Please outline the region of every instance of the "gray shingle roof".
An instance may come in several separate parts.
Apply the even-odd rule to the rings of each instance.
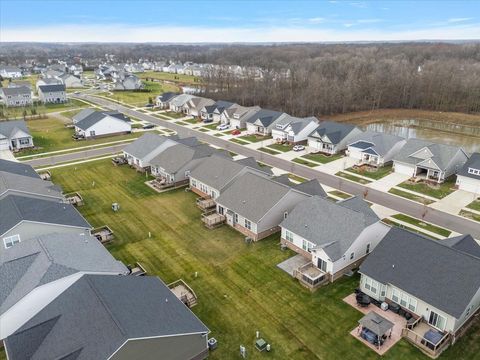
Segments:
[[[342,140],[356,128],[356,126],[349,124],[333,122],[334,121],[322,121],[316,129],[308,136],[319,138],[325,136],[329,139],[332,144],[338,144]]]
[[[365,201],[359,198],[353,198],[348,200],[335,203],[318,196],[314,196],[299,203],[281,224],[281,226],[290,231],[309,241],[325,251],[332,261],[340,259],[363,231],[369,226],[380,220],[368,206]]]
[[[209,332],[208,328],[180,301],[175,296],[161,280],[155,277],[113,276],[85,275],[42,310],[18,331],[4,341],[11,359],[22,359],[29,358],[30,360],[55,359],[79,352],[77,360],[106,359],[121,346],[127,339],[147,337],[169,336],[198,333],[205,334]]]
[[[434,143],[418,139],[413,138],[408,140],[399,152],[394,158],[394,161],[415,165],[427,159],[432,159],[435,164],[442,170],[446,170],[451,161],[458,151],[464,151],[459,147],[450,145]],[[431,157],[415,156],[410,156],[424,148],[428,149],[432,155]]]
[[[191,177],[198,180],[203,183],[220,191],[226,186],[245,168],[249,168],[253,171],[260,171],[260,169],[251,167],[254,161],[256,165],[255,159],[250,158],[234,161],[224,156],[212,155],[212,156],[204,160],[200,166],[199,166],[191,172]],[[262,169],[261,171],[268,171]]]
[[[276,204],[293,189],[288,186],[275,181],[267,177],[253,173],[247,172],[236,179],[217,199],[217,203],[237,213],[255,223],[258,223],[272,208]],[[306,198],[310,195],[304,194]]]
[[[457,175],[459,175],[472,178],[480,181],[480,175],[475,175],[471,173],[468,172],[468,169],[471,168],[475,169],[480,170],[480,153],[473,153],[466,163],[464,165],[457,173]]]
[[[168,148],[151,160],[151,165],[160,167],[170,174],[175,174],[179,170],[188,164],[191,160],[208,157],[217,151],[213,148],[206,144],[203,144],[192,147],[181,144],[177,144]]]
[[[319,181],[315,179],[311,179],[311,180],[301,183],[297,184],[293,186],[296,190],[303,192],[312,196],[316,195],[322,197],[327,197],[327,195],[323,188],[319,182]]]
[[[268,127],[272,125],[278,118],[284,114],[284,113],[272,110],[264,109],[259,109],[259,110],[255,112],[248,118],[246,120],[247,123],[255,123],[258,119],[262,125],[264,127]]]
[[[83,218],[73,205],[62,203],[58,201],[48,200],[34,197],[14,195],[8,195],[0,199],[0,234],[3,234],[23,220],[37,222],[71,226],[85,228],[91,228],[90,224]]]
[[[146,133],[128,145],[124,148],[124,152],[125,152],[137,158],[141,159],[153,151],[159,146],[168,140],[169,138],[152,133]]]
[[[50,85],[40,85],[39,88],[43,93],[52,92],[65,92],[66,90],[65,85],[63,84],[52,84]]]
[[[313,121],[316,122],[318,121],[316,117],[310,117],[302,118],[294,117],[290,115],[286,114],[284,114],[284,116],[279,117],[275,123],[275,126],[280,125],[281,125],[285,126],[290,125],[292,130],[294,134],[297,134]]]
[[[440,240],[438,241],[442,244],[448,246],[459,251],[461,251],[473,256],[480,258],[480,247],[476,241],[475,241],[471,235],[462,235],[454,237]]]
[[[14,174],[6,172],[0,171],[0,196],[1,196],[10,191],[15,192],[32,193],[50,197],[54,197],[58,199],[63,199],[61,188],[53,184],[52,182],[33,177]]]
[[[398,142],[405,140],[404,138],[390,134],[374,132],[375,131],[367,131],[357,137],[349,146],[356,147],[357,141],[361,146],[358,147],[363,150],[370,148],[374,150],[377,155],[383,156],[387,154]],[[369,143],[369,146],[366,148],[364,147],[365,143]]]
[[[75,126],[83,130],[89,129],[90,127],[104,119],[105,117],[110,116],[125,122],[130,122],[130,118],[121,113],[114,111],[94,111],[82,119],[75,123]]]
[[[19,86],[17,87],[4,87],[0,89],[5,95],[6,96],[30,95],[31,93],[31,89],[25,86]]]
[[[170,92],[165,92],[156,98],[162,102],[167,102],[174,98],[174,97],[179,95],[178,93]]]
[[[361,273],[385,284],[390,284],[412,295],[438,309],[458,319],[464,311],[480,287],[480,259],[445,245],[436,240],[432,240],[415,233],[402,229],[393,227],[360,267]]]
[[[82,110],[72,117],[73,122],[75,123],[82,120],[94,112],[95,112],[95,109],[91,108],[87,108]]]
[[[19,162],[0,159],[0,171],[1,171],[13,174],[26,176],[39,179],[40,177],[37,173],[33,168],[32,166],[25,164]]]
[[[19,243],[9,249],[0,253],[0,315],[7,310],[36,287],[82,271],[97,273],[127,274],[128,270],[125,265],[114,259],[101,243],[95,237],[72,234],[64,234],[56,233],[38,237],[29,241]]]
[[[16,131],[20,130],[26,133],[26,134],[30,134],[25,121],[23,120],[13,120],[9,121],[0,121],[0,139],[2,134],[3,135],[8,138],[11,138]]]

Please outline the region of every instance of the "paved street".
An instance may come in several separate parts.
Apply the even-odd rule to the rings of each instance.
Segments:
[[[408,215],[448,228],[456,232],[472,234],[475,238],[480,239],[480,225],[470,220],[399,197],[361,184],[348,181],[327,173],[303,166],[281,158],[271,155],[198,131],[178,125],[171,121],[162,120],[145,113],[139,112],[107,100],[87,95],[77,95],[73,97],[83,98],[91,102],[113,110],[117,110],[126,114],[158,125],[175,131],[181,136],[195,136],[200,140],[242,155],[254,157],[259,161],[305,178],[316,178],[323,184],[347,193],[364,196],[369,201]],[[123,146],[115,146],[102,149],[98,149],[77,153],[56,156],[56,157],[33,160],[27,163],[36,166],[50,165],[57,162],[74,161],[86,157],[99,156],[114,152],[120,151]]]

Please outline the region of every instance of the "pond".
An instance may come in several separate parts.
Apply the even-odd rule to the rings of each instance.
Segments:
[[[476,152],[480,152],[480,123],[478,127],[466,125],[435,121],[411,119],[393,120],[376,122],[358,126],[364,130],[369,130],[397,135],[406,138],[417,138],[439,143],[460,146],[468,153]]]

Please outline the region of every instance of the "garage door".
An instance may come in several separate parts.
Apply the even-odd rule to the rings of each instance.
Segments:
[[[395,162],[394,165],[396,174],[397,173],[404,174],[404,175],[413,176],[414,172],[414,167],[409,165],[399,163]]]
[[[0,139],[0,150],[8,150],[9,148],[9,144],[8,139]]]
[[[459,189],[477,194],[480,194],[480,180],[475,180],[467,177],[459,176],[457,182]]]

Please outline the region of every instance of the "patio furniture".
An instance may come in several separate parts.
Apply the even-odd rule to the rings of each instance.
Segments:
[[[431,329],[425,333],[421,343],[426,346],[433,350],[437,344],[441,341],[444,335],[444,334],[435,330]]]
[[[267,346],[267,342],[262,338],[258,339],[257,339],[255,343],[255,348],[259,351],[261,352],[265,350]]]
[[[391,337],[392,331],[394,324],[390,321],[382,316],[373,311],[372,311],[359,320],[359,324],[361,325],[362,329],[360,336],[367,341],[379,348],[384,342],[387,337]]]
[[[398,304],[394,303],[390,303],[389,306],[390,310],[395,313],[398,314],[400,309],[400,306]]]
[[[356,297],[357,304],[362,307],[367,307],[369,306],[371,302],[371,298],[367,295],[362,293],[363,294],[358,294]]]

